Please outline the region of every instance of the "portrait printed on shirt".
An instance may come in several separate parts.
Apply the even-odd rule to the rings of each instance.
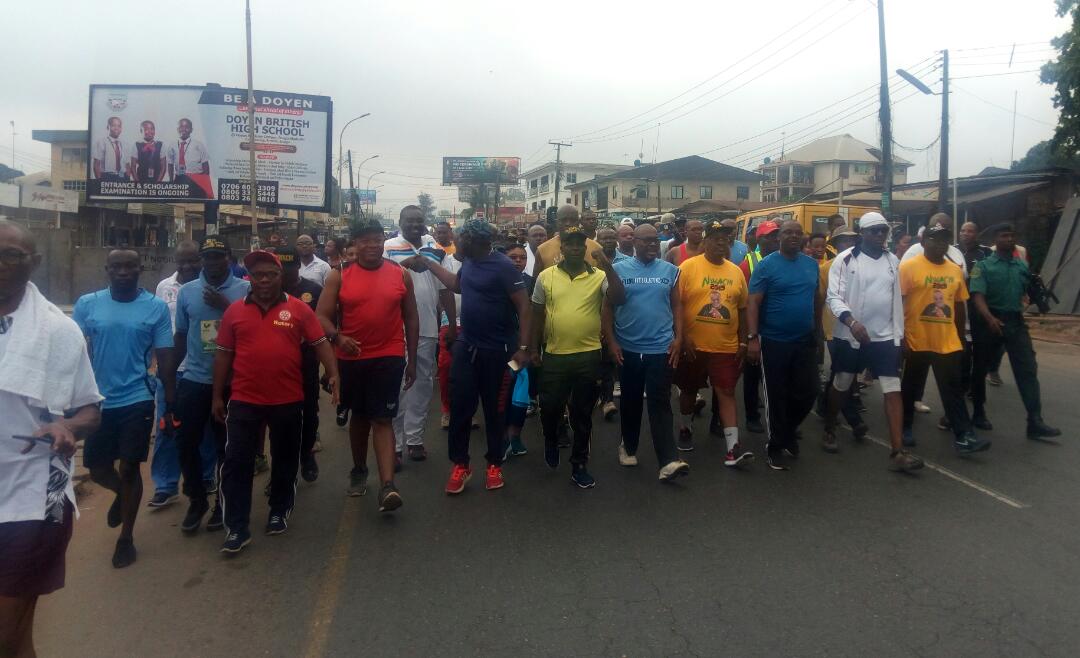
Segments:
[[[929,322],[951,322],[953,315],[953,311],[944,296],[949,283],[941,282],[934,282],[930,284],[932,288],[932,302],[925,307],[920,316],[921,320]]]
[[[708,303],[704,304],[695,315],[695,321],[708,323],[725,325],[730,324],[732,316],[731,309],[733,301],[730,294],[726,293],[733,283],[730,279],[704,276],[699,287],[709,289]]]

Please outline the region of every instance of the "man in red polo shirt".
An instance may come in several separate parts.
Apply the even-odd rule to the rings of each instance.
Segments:
[[[262,424],[268,425],[272,460],[269,503],[270,510],[265,534],[272,535],[284,533],[293,504],[299,460],[303,401],[301,370],[301,343],[311,344],[328,375],[333,405],[339,402],[337,361],[314,313],[306,303],[283,292],[282,266],[276,255],[266,251],[253,251],[244,258],[244,264],[250,274],[251,290],[247,297],[230,305],[223,316],[217,337],[218,352],[214,364],[212,411],[215,419],[226,424],[228,438],[222,470],[220,487],[227,536],[220,552],[238,554],[251,540],[249,525],[255,453],[262,439]],[[231,377],[231,397],[226,408],[224,390]]]

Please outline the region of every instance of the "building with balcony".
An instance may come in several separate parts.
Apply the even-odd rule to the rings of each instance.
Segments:
[[[631,167],[614,173],[569,185],[568,190],[572,203],[583,211],[590,210],[602,216],[629,216],[637,218],[673,211],[695,201],[710,200],[729,202],[735,206],[751,199],[751,191],[757,188],[761,177],[757,173],[741,169],[699,156],[694,155],[668,161]]]
[[[881,149],[856,139],[848,133],[820,139],[791,151],[775,161],[767,161],[756,169],[762,174],[760,197],[761,202],[780,203],[796,201],[808,197],[831,196],[882,184]],[[893,184],[907,183],[907,171],[913,163],[893,155]]]
[[[592,163],[577,163],[563,162],[558,166],[561,173],[560,200],[555,199],[555,186],[556,162],[549,162],[523,173],[521,177],[524,183],[526,212],[544,212],[548,207],[571,203],[571,196],[568,191],[569,185],[587,181],[599,176],[604,176],[632,168],[628,165]]]

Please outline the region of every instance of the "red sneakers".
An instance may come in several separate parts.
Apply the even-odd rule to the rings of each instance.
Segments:
[[[492,490],[502,488],[505,483],[504,481],[501,467],[493,464],[492,464],[487,467],[486,476],[486,481],[485,486],[487,490]]]
[[[447,494],[460,494],[464,489],[466,484],[471,477],[472,473],[471,467],[455,464],[452,470],[448,481],[445,490]]]

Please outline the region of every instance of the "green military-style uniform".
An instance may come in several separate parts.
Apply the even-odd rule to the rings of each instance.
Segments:
[[[1041,417],[1040,387],[1037,377],[1037,363],[1031,339],[1023,316],[1025,296],[1032,274],[1024,260],[1014,257],[1004,258],[996,251],[975,265],[970,274],[969,288],[972,295],[982,294],[992,314],[1003,323],[1001,336],[993,334],[982,317],[972,304],[971,323],[974,357],[972,380],[972,392],[975,418],[985,418],[986,376],[998,350],[1003,346],[1008,354],[1013,373],[1030,422]]]

